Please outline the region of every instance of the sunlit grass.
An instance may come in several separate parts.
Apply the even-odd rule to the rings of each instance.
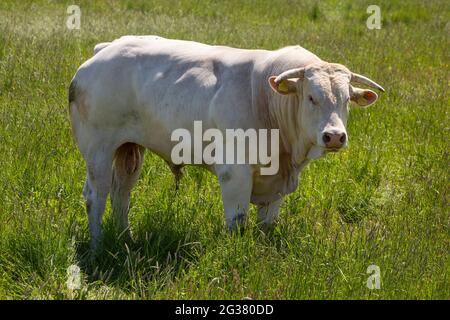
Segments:
[[[366,2],[266,1],[159,1],[79,1],[82,12],[81,30],[67,30],[65,24],[67,3],[56,1],[1,1],[0,10],[0,298],[163,299],[245,298],[311,299],[450,298],[449,181],[448,20],[448,4],[444,1],[378,2],[382,10],[383,26],[381,30],[367,30]],[[67,89],[71,78],[80,64],[91,56],[95,43],[111,40],[125,34],[148,34],[242,47],[272,49],[298,43],[326,60],[345,64],[353,71],[370,76],[387,89],[375,106],[361,110],[352,110],[348,128],[351,146],[345,151],[314,162],[302,172],[299,189],[287,198],[283,206],[280,223],[270,235],[262,235],[255,223],[255,209],[251,208],[247,229],[242,235],[228,235],[225,230],[219,186],[213,175],[196,168],[188,168],[177,192],[170,172],[161,159],[147,153],[142,176],[133,193],[130,217],[134,243],[126,245],[113,233],[108,207],[104,220],[103,254],[94,261],[88,255],[88,227],[81,191],[85,175],[84,163],[72,139],[67,113]],[[80,265],[82,272],[82,288],[74,292],[66,288],[67,268],[72,264]],[[382,283],[380,291],[366,288],[368,265],[380,266]]]

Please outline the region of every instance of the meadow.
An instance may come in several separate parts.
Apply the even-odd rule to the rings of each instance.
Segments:
[[[407,299],[450,299],[450,271],[449,168],[450,124],[448,86],[450,15],[448,1],[312,1],[239,1],[156,0],[152,1],[24,1],[2,0],[0,4],[0,299]],[[156,34],[162,36],[237,47],[274,49],[298,43],[327,61],[342,63],[355,72],[369,76],[386,89],[376,104],[366,109],[351,109],[348,129],[351,145],[345,150],[313,162],[302,172],[298,190],[287,197],[281,211],[280,222],[272,232],[265,234],[256,226],[256,210],[252,206],[245,232],[231,235],[226,231],[218,182],[210,173],[194,167],[186,168],[178,191],[170,171],[162,160],[147,151],[142,177],[133,191],[130,215],[133,243],[117,241],[108,205],[104,220],[103,253],[93,260],[89,254],[89,233],[82,191],[85,175],[85,165],[72,137],[68,117],[68,85],[79,65],[91,56],[96,43],[112,40],[125,34]],[[381,7],[382,29],[368,30],[366,9],[372,3]],[[81,9],[80,30],[70,30],[66,27],[67,7],[76,3]],[[67,287],[68,269],[72,264],[81,268],[81,288],[73,289]],[[371,264],[380,267],[380,289],[370,289],[366,286]]]

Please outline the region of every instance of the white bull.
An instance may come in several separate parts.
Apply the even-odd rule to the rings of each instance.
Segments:
[[[228,129],[279,129],[279,172],[274,175],[260,175],[260,164],[201,164],[217,176],[220,184],[227,227],[231,230],[242,224],[250,203],[257,204],[259,221],[268,226],[275,222],[283,197],[296,189],[300,172],[310,159],[315,159],[330,151],[337,151],[348,143],[346,127],[349,100],[363,107],[376,101],[378,95],[371,90],[354,88],[350,82],[360,82],[383,91],[382,87],[366,77],[350,72],[345,66],[326,62],[300,46],[291,46],[274,51],[237,49],[223,46],[212,46],[194,42],[166,39],[154,36],[127,36],[111,42],[96,45],[95,55],[79,68],[71,83],[69,91],[70,117],[74,136],[87,165],[87,177],[83,192],[86,201],[92,244],[96,248],[101,232],[101,221],[107,197],[110,192],[113,211],[119,230],[128,230],[128,212],[130,193],[139,176],[146,147],[168,162],[177,177],[181,169],[171,161],[171,151],[175,143],[171,139],[171,134],[175,129],[184,128],[192,132],[194,121],[202,121],[203,129],[214,128],[224,131]]]

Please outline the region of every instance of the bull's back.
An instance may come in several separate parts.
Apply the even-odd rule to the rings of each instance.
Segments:
[[[194,42],[159,38],[128,37],[106,45],[80,67],[73,81],[78,97],[77,108],[80,112],[77,118],[86,127],[115,131],[120,138],[138,143],[152,149],[160,148],[161,141],[169,141],[172,131],[179,128],[193,130],[193,120],[202,120],[204,128],[215,126],[210,108],[220,100],[220,95],[227,96],[227,89],[230,95],[249,95],[250,89],[246,90],[242,83],[249,83],[252,65],[256,57],[262,55],[264,51],[243,50],[224,47],[211,46]],[[158,153],[165,154],[168,148]]]
[[[176,111],[189,111],[196,115],[210,102],[221,85],[238,77],[240,73],[248,72],[242,65],[251,63],[252,57],[245,50],[222,47],[216,47],[189,41],[173,40],[159,38],[127,37],[122,40],[117,40],[102,48],[99,52],[80,67],[75,78],[78,84],[85,87],[82,90],[91,92],[91,104],[118,114],[124,111],[115,107],[126,107],[125,111],[137,111],[136,106],[147,112],[159,112],[162,107],[166,113],[170,107]]]

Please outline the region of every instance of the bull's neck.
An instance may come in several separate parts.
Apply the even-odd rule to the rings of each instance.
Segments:
[[[304,163],[311,145],[311,144],[304,133],[299,116],[299,97],[296,95],[288,96],[273,96],[268,105],[270,117],[271,126],[279,129],[280,137],[280,154],[290,155],[291,164],[297,167]]]
[[[270,75],[277,74],[277,70],[272,70],[272,67],[262,67],[260,71],[254,71],[252,85],[252,106],[255,116],[259,121],[261,127],[269,129],[279,129],[280,142],[279,145],[279,152],[285,159],[289,159],[291,166],[298,167],[305,164],[306,157],[311,145],[304,134],[299,115],[299,100],[302,98],[297,95],[281,95],[273,91],[269,86],[267,80]]]

